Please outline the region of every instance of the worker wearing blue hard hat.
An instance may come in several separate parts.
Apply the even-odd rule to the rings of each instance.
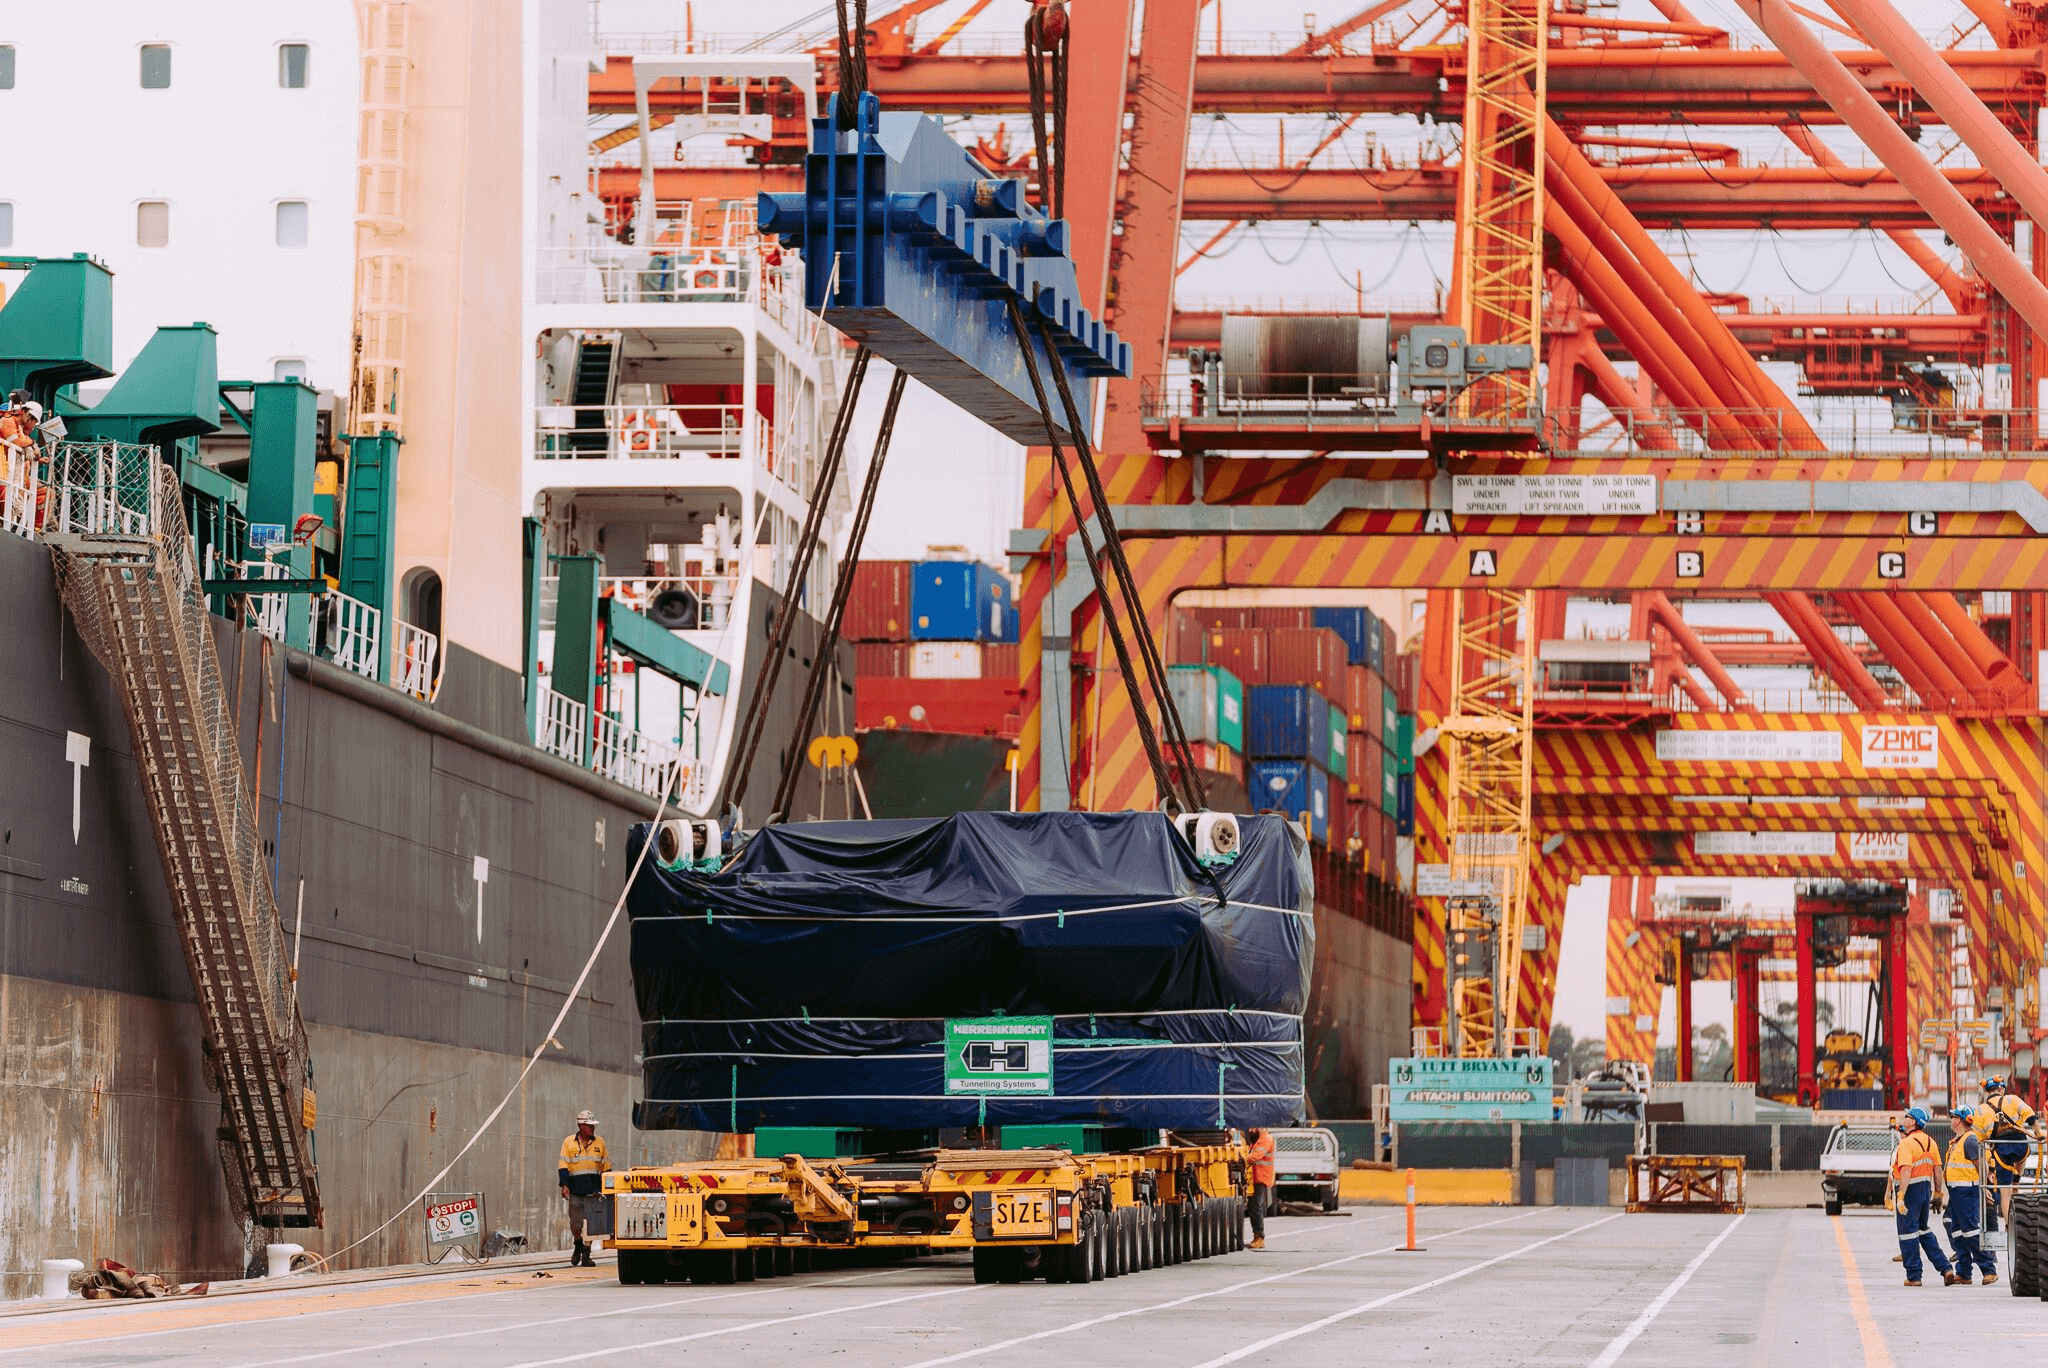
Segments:
[[[1900,1137],[1891,1162],[1891,1178],[1897,1194],[1896,1225],[1907,1287],[1922,1286],[1922,1252],[1948,1284],[1955,1281],[1954,1271],[1936,1236],[1930,1230],[1930,1212],[1945,1206],[1946,1193],[1940,1149],[1925,1129],[1932,1118],[1924,1108],[1909,1108],[1900,1125]]]
[[[1970,1284],[1974,1271],[1981,1271],[1986,1287],[1998,1282],[1996,1256],[1982,1247],[1983,1188],[1982,1183],[1984,1144],[1972,1127],[1973,1108],[1965,1104],[1953,1107],[1948,1116],[1951,1135],[1942,1169],[1948,1196],[1943,1216],[1956,1267],[1944,1280],[1950,1284]]]
[[[2039,1127],[2039,1119],[2027,1102],[2009,1092],[2003,1076],[1987,1076],[1983,1082],[1984,1104],[1973,1111],[1972,1124],[1981,1141],[1987,1146],[1986,1167],[1988,1191],[2000,1219],[2008,1217],[2013,1187],[2017,1183],[2028,1152]]]

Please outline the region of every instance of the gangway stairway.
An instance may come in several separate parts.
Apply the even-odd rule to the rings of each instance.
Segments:
[[[207,1079],[223,1096],[218,1139],[231,1194],[259,1227],[309,1227],[323,1224],[309,1134],[312,1106],[307,1038],[293,991],[288,948],[261,853],[253,796],[245,777],[175,475],[149,447],[82,445],[59,449],[53,548],[61,593],[85,643],[113,678],[121,697],[203,1025]]]

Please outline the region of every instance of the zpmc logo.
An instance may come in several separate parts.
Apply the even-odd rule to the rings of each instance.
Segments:
[[[1861,732],[1862,763],[1867,768],[1938,769],[1940,733],[1938,727],[1931,725],[1877,725],[1862,727]]]

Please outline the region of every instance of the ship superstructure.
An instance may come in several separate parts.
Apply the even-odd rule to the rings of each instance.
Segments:
[[[776,606],[787,593],[808,617],[828,602],[835,568],[829,555],[814,557],[802,584],[789,591],[795,547],[814,496],[826,500],[826,547],[847,501],[842,479],[820,492],[821,465],[836,404],[838,339],[803,307],[802,262],[758,232],[753,202],[656,198],[654,167],[768,141],[771,107],[815,109],[815,65],[809,57],[676,55],[633,58],[637,111],[616,128],[590,128],[580,95],[541,113],[531,298],[525,314],[532,348],[531,415],[522,479],[541,611],[529,654],[529,707],[538,744],[594,768],[653,773],[671,755],[682,758],[681,804],[700,813],[719,801],[736,720]],[[690,113],[652,117],[647,96],[653,89],[699,96]],[[599,184],[634,173],[637,194],[599,197]]]

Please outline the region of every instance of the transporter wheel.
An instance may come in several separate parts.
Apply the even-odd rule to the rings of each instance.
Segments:
[[[1180,1245],[1181,1203],[1172,1203],[1161,1207],[1160,1260],[1161,1266],[1174,1266],[1182,1261]]]
[[[1074,1244],[1063,1248],[1065,1281],[1071,1283],[1085,1283],[1092,1281],[1095,1262],[1095,1248],[1092,1217],[1085,1212],[1080,1215]]]
[[[1207,1198],[1197,1198],[1192,1203],[1189,1213],[1189,1261],[1198,1261],[1208,1257],[1210,1210]]]
[[[1090,1271],[1090,1281],[1102,1281],[1108,1274],[1111,1244],[1109,1215],[1105,1212],[1096,1212],[1092,1245],[1092,1265]]]
[[[782,1277],[794,1276],[796,1269],[796,1250],[786,1247],[780,1247],[772,1251],[775,1263],[775,1276]]]
[[[1246,1242],[1245,1230],[1248,1210],[1247,1201],[1243,1196],[1231,1198],[1228,1225],[1228,1247],[1231,1252],[1236,1252],[1244,1249]]]
[[[743,1248],[733,1252],[732,1257],[734,1265],[735,1280],[740,1283],[750,1283],[756,1281],[758,1274],[756,1252],[750,1248]]]
[[[1824,1205],[1825,1214],[1829,1216],[1840,1216],[1843,1211],[1843,1203],[1839,1200],[1827,1200]]]
[[[1120,1278],[1124,1271],[1123,1267],[1125,1212],[1120,1209],[1106,1214],[1103,1227],[1103,1247],[1102,1276],[1107,1279]]]
[[[1066,1284],[1069,1280],[1069,1247],[1055,1245],[1047,1245],[1040,1248],[1039,1266],[1041,1275],[1048,1284]]]
[[[2043,1284],[2040,1274],[2043,1252],[2043,1215],[2048,1199],[2036,1194],[2015,1195],[2006,1227],[2009,1258],[2009,1283],[2014,1296],[2036,1297],[2041,1294]],[[1997,1201],[1996,1191],[1986,1188],[1984,1201]]]
[[[620,1250],[617,1260],[617,1274],[620,1285],[638,1285],[645,1281],[645,1271],[648,1263],[652,1258],[660,1256],[637,1250]]]
[[[1338,1184],[1332,1184],[1323,1195],[1322,1209],[1327,1213],[1336,1213],[1340,1208],[1340,1192]]]
[[[1141,1204],[1130,1209],[1128,1213],[1128,1251],[1125,1271],[1134,1273],[1144,1271],[1144,1224],[1146,1208]]]

